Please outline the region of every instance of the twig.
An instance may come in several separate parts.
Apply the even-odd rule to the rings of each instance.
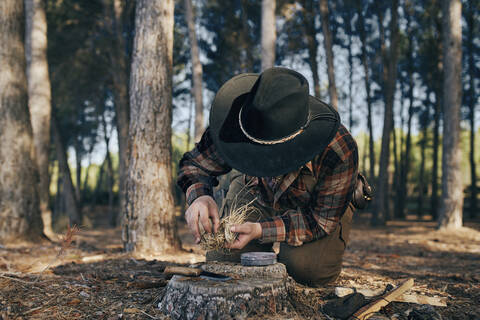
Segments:
[[[38,283],[37,281],[27,281],[13,277],[7,276],[3,274],[0,274],[0,277],[3,278],[16,281],[24,284],[28,284],[32,285]]]
[[[59,252],[57,254],[44,268],[37,276],[36,280],[34,281],[38,281],[43,273],[58,259],[60,258],[71,245],[73,241],[74,236],[77,235],[80,230],[76,225],[71,226],[73,227],[67,226],[67,231],[65,235],[62,240],[62,245]]]
[[[355,319],[364,320],[369,318],[376,312],[393,301],[399,296],[411,288],[413,287],[414,281],[412,278],[410,278],[395,289],[385,294],[378,299],[372,302],[361,308],[352,315],[350,319]]]
[[[149,317],[152,319],[158,319],[158,318],[151,315],[150,315],[144,311],[139,309],[140,312]]]
[[[25,315],[29,314],[35,311],[43,308],[47,306],[48,306],[49,303],[57,297],[55,296],[49,300],[44,304],[40,306],[29,310],[22,314]]]

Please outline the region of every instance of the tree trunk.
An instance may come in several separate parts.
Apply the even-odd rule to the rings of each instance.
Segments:
[[[109,222],[110,226],[115,227],[117,223],[117,214],[115,210],[113,210],[113,182],[114,178],[113,167],[109,149],[111,133],[107,133],[107,125],[104,114],[106,112],[102,112],[102,124],[104,136],[104,140],[106,147],[106,157],[105,157],[107,164],[107,177],[108,199],[108,210],[107,214],[109,218]]]
[[[393,197],[394,194],[395,196],[393,199],[395,202],[396,196],[396,194],[398,190],[399,174],[400,170],[400,163],[399,159],[398,152],[399,149],[401,150],[401,146],[400,149],[398,145],[398,139],[397,134],[395,128],[395,121],[393,121],[392,132],[393,146],[392,150],[394,158],[394,170],[392,179],[393,183],[392,183],[390,193]],[[387,211],[387,220],[389,220],[393,218],[393,217],[402,218],[401,216],[396,216],[397,210],[396,212],[396,207],[394,204],[394,208],[395,212],[393,213],[389,211]]]
[[[65,146],[62,140],[58,125],[54,116],[53,116],[51,120],[52,131],[56,148],[56,152],[59,168],[59,172],[61,173],[64,182],[63,187],[64,194],[66,202],[66,209],[68,217],[69,217],[70,225],[75,225],[80,226],[82,222],[82,217],[81,212],[79,209],[74,187],[71,176],[71,172],[68,163],[67,152],[66,154]]]
[[[114,93],[114,100],[119,153],[119,164],[118,168],[119,176],[119,206],[122,213],[125,209],[125,185],[128,166],[129,120],[129,115],[130,109],[128,97],[128,75],[129,59],[127,53],[125,41],[123,34],[124,8],[124,1],[120,0],[104,0],[104,6],[106,11],[105,15],[110,27],[110,31],[112,35],[113,44],[110,48],[109,53],[112,63],[111,68]]]
[[[460,110],[462,98],[461,66],[462,52],[461,43],[462,39],[461,24],[461,11],[462,5],[460,0],[444,0],[442,8],[443,14],[443,64],[444,68],[443,89],[444,116],[443,127],[442,180],[442,197],[440,202],[439,219],[439,228],[458,228],[462,226],[463,192],[463,187],[461,171],[460,128]]]
[[[410,168],[410,163],[411,159],[410,155],[411,151],[411,130],[413,114],[414,93],[414,85],[415,85],[413,77],[414,68],[413,51],[413,46],[410,39],[408,47],[407,60],[408,58],[407,64],[408,80],[409,84],[408,96],[409,104],[408,109],[407,130],[407,134],[405,144],[405,153],[402,159],[401,164],[401,169],[399,185],[398,198],[398,202],[396,208],[398,211],[398,216],[405,217],[405,212],[406,202],[408,198],[407,181]],[[406,30],[410,30],[408,26]],[[408,20],[408,24],[411,22]]]
[[[76,137],[75,138],[74,146],[75,154],[76,167],[75,170],[75,181],[76,179],[75,188],[75,195],[79,209],[81,210],[82,203],[81,194],[81,172],[82,168],[81,164],[82,154],[80,143],[82,142]]]
[[[349,113],[349,130],[351,131],[353,127],[353,66],[354,68],[353,64],[352,41],[352,32],[350,24],[351,22],[351,16],[349,13],[348,17],[349,19],[350,20],[346,21],[346,28],[348,36],[348,56],[349,70],[348,85]]]
[[[313,5],[313,0],[302,0],[303,11],[304,15],[304,23],[305,35],[307,40],[309,65],[312,73],[314,88],[314,92],[315,96],[319,98],[321,97],[320,88],[320,81],[318,71],[317,57],[318,45],[318,41],[316,40],[315,17]]]
[[[401,90],[402,94],[401,103],[402,104],[401,113],[402,122],[401,127],[402,128],[401,132],[403,133],[405,123],[403,115],[403,101],[406,95],[409,101],[407,121],[407,136],[405,140],[402,133],[400,152],[401,158],[400,156],[398,183],[396,184],[396,195],[395,216],[401,218],[405,218],[406,215],[405,210],[407,197],[407,180],[410,163],[411,131],[411,126],[413,111],[413,105],[414,97],[413,92],[414,86],[413,73],[414,69],[413,46],[413,38],[409,38],[406,55],[406,68],[408,80],[407,80],[409,88],[407,93],[405,93],[405,85],[404,81],[401,81]],[[408,6],[405,6],[407,23],[406,28],[407,33],[411,33],[412,31],[411,23],[412,13]]]
[[[27,66],[27,74],[29,105],[35,147],[35,151],[40,180],[39,187],[39,195],[41,215],[43,223],[43,233],[52,240],[56,237],[52,229],[52,213],[49,207],[49,191],[50,179],[48,171],[50,138],[51,96],[51,92],[50,81],[48,72],[47,51],[47,24],[45,12],[44,1],[40,0],[25,0],[26,23],[25,42],[25,47]]]
[[[475,77],[475,48],[474,44],[475,36],[474,32],[476,27],[476,23],[474,7],[470,2],[466,19],[467,23],[467,35],[468,65],[469,85],[468,98],[470,133],[470,153],[469,157],[470,163],[471,183],[470,188],[470,218],[475,218],[477,211],[477,190],[476,185],[477,177],[476,173],[475,150],[475,108],[476,104]]]
[[[195,20],[191,0],[185,0],[186,17],[188,28],[188,35],[190,42],[190,52],[192,64],[193,92],[195,103],[195,114],[194,137],[194,141],[196,142],[200,141],[202,135],[205,130],[203,116],[203,104],[202,83],[203,71],[199,56],[199,51],[195,27]]]
[[[241,65],[241,69],[244,72],[253,72],[253,58],[251,40],[249,34],[249,29],[247,9],[247,0],[241,0],[241,16],[242,28],[240,33],[241,37],[240,38],[241,42],[240,46],[243,50],[240,60]]]
[[[431,209],[432,220],[436,221],[438,216],[438,171],[439,139],[440,122],[441,108],[442,99],[440,91],[436,89],[435,95],[436,99],[434,109],[434,117],[433,140],[433,147],[432,182]]]
[[[393,112],[394,97],[396,85],[398,46],[398,0],[394,0],[391,7],[392,17],[390,24],[391,35],[389,53],[387,58],[384,54],[383,64],[386,69],[386,82],[384,85],[385,103],[384,124],[382,135],[382,139],[378,183],[378,192],[376,197],[372,222],[373,225],[383,225],[385,222],[385,216],[387,212],[388,187],[389,183],[388,180],[390,137],[390,133],[392,128]]]
[[[365,27],[365,23],[363,15],[362,6],[358,4],[357,9],[358,17],[359,21],[358,26],[358,31],[360,36],[361,44],[361,58],[365,76],[364,77],[367,105],[367,123],[369,134],[369,177],[372,184],[375,179],[375,159],[374,144],[373,135],[372,112],[372,102],[370,86],[369,69],[367,50],[367,44]]]
[[[88,164],[86,170],[82,188],[81,191],[82,200],[87,198],[88,183],[89,177],[89,173],[91,168],[92,160],[92,154],[95,144],[92,143],[88,151]]]
[[[397,159],[395,161],[394,181],[392,188],[394,192],[394,217],[398,219],[404,219],[404,213],[399,207],[400,197],[400,188],[404,159],[404,145],[403,130],[405,126],[404,111],[405,86],[402,78],[400,78],[400,94],[401,92],[400,101],[400,126],[399,124],[400,132],[400,143],[394,149],[398,149],[395,153],[396,155],[398,151]],[[398,143],[398,139],[394,139],[397,143]],[[395,118],[394,120],[394,129],[395,127]],[[392,131],[395,132],[395,129]]]
[[[324,39],[324,44],[326,56],[327,64],[327,69],[329,85],[328,88],[329,88],[330,104],[338,111],[338,100],[335,79],[335,75],[333,57],[333,51],[332,36],[329,24],[329,17],[328,0],[320,0],[320,13],[322,28]]]
[[[275,62],[276,36],[276,18],[275,16],[276,0],[262,0],[262,34],[261,39],[262,53],[261,66],[262,70],[269,68],[274,66]]]
[[[426,124],[422,131],[422,139],[420,143],[421,147],[421,157],[420,170],[419,177],[418,188],[417,211],[417,215],[419,219],[423,216],[423,212],[424,208],[423,207],[424,200],[425,178],[424,180],[425,173],[424,175],[425,167],[425,154],[427,134],[427,127]]]
[[[138,0],[136,7],[134,50],[132,62],[130,87],[131,96],[130,135],[132,144],[127,183],[127,214],[124,226],[123,239],[126,251],[135,251],[138,255],[159,254],[180,248],[179,240],[176,233],[175,218],[172,189],[171,154],[172,88],[173,15],[174,0]]]
[[[197,277],[188,277],[176,275],[170,280],[158,305],[159,309],[171,319],[175,320],[216,319],[243,319],[248,314],[255,314],[257,319],[261,319],[265,316],[284,312],[289,309],[288,294],[292,288],[287,279],[287,274],[285,266],[279,263],[273,265],[244,267],[240,265],[213,262],[200,266],[203,270],[214,273],[235,275],[235,281],[207,281]]]
[[[2,68],[0,80],[0,180],[0,243],[21,239],[34,239],[40,236],[43,228],[41,218],[38,191],[38,170],[36,164],[33,136],[28,107],[27,82],[25,71],[25,57],[23,37],[24,25],[24,11],[23,1],[11,0],[2,0],[0,4],[0,64]]]

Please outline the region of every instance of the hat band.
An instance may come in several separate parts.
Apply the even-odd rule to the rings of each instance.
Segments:
[[[311,114],[309,110],[309,112],[306,123],[298,130],[295,132],[289,135],[279,139],[271,140],[265,140],[253,137],[246,131],[242,123],[241,118],[242,113],[243,109],[243,106],[242,106],[239,113],[239,123],[241,130],[246,137],[250,140],[259,144],[268,145],[273,145],[283,143],[293,139],[297,136],[302,133],[309,124],[311,120]]]

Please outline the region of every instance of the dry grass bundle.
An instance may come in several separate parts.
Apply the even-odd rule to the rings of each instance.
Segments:
[[[229,211],[220,221],[220,225],[218,231],[215,233],[206,233],[200,225],[200,228],[202,233],[200,245],[207,251],[214,250],[228,250],[224,245],[234,242],[237,237],[238,233],[235,233],[230,230],[232,226],[242,224],[246,221],[248,216],[253,212],[257,212],[260,210],[252,205],[252,203],[257,200],[255,199],[243,205],[238,205],[237,197],[235,198]]]

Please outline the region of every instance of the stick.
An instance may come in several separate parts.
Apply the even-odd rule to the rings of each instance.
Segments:
[[[432,297],[424,295],[412,294],[406,294],[406,293],[397,297],[392,301],[399,302],[403,302],[421,304],[426,304],[434,306],[439,306],[443,307],[447,306],[447,297]],[[378,295],[384,291],[381,289],[376,290],[364,289],[360,288],[356,289],[344,287],[335,287],[335,295],[338,297],[342,297],[356,292],[362,294],[367,298],[371,298]]]
[[[202,270],[198,268],[179,267],[173,266],[167,266],[164,271],[165,276],[166,275],[176,275],[195,276],[199,276],[202,272]]]
[[[355,319],[364,320],[370,318],[374,313],[378,311],[383,307],[387,305],[408,290],[413,287],[414,281],[411,277],[395,289],[387,293],[378,299],[371,303],[361,308],[356,312],[352,315],[350,319]]]

